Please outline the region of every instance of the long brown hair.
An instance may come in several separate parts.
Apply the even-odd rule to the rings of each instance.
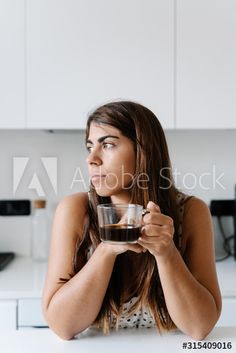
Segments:
[[[88,137],[91,123],[106,124],[116,128],[134,143],[136,155],[136,169],[131,190],[131,203],[137,203],[145,207],[150,200],[159,205],[162,213],[173,218],[176,231],[179,226],[179,220],[176,201],[178,191],[174,185],[171,170],[171,165],[165,135],[160,123],[152,111],[140,104],[128,101],[119,101],[106,104],[95,110],[89,117],[87,122],[86,141]],[[131,307],[130,314],[145,304],[152,314],[159,330],[169,330],[175,327],[167,309],[158,272],[156,261],[153,255],[148,252],[140,254],[128,251],[117,256],[109,284],[99,314],[94,322],[108,332],[112,318],[118,323],[124,301],[124,293],[127,289],[124,284],[123,273],[129,269],[131,278],[128,290],[131,296],[136,296],[140,299]],[[87,213],[87,222],[83,234],[82,240],[77,244],[74,259],[74,274],[78,272],[87,260],[88,249],[95,249],[100,242],[96,206],[101,203],[111,202],[109,197],[100,197],[91,184],[89,194],[89,199]],[[149,180],[143,180],[141,189],[137,182],[137,178],[142,172],[149,176]],[[174,240],[177,249],[179,246],[179,235],[175,231]]]

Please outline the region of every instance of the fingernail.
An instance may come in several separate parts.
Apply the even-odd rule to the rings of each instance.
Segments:
[[[150,207],[156,207],[156,205],[153,201],[149,201],[147,206]]]
[[[147,206],[148,208],[151,207],[156,208],[154,209],[160,210],[160,207],[152,201],[149,201]]]

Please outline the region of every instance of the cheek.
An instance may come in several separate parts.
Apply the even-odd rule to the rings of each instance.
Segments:
[[[133,161],[134,160],[129,160],[131,161],[126,161],[128,162],[123,165],[123,176],[125,180],[129,181],[134,178],[133,177],[135,172],[135,165]]]
[[[106,186],[111,189],[121,188],[125,188],[126,187],[132,183],[134,172],[135,174],[135,166],[134,161],[129,158],[121,158],[115,162],[114,160],[109,163],[109,170],[108,174],[106,178]]]
[[[127,159],[126,157],[124,168],[125,170],[133,175],[134,175],[136,167],[136,162],[135,164],[136,158],[134,151],[132,151],[128,157],[127,155]]]
[[[129,148],[125,149],[123,149],[117,153],[113,155],[107,156],[103,159],[106,165],[106,169],[110,172],[116,174],[117,176],[121,176],[121,174],[128,173],[132,174],[132,176],[135,172],[136,163],[135,162],[136,159],[135,152]]]
[[[133,176],[135,172],[135,161],[134,157],[132,158],[131,159],[130,155],[128,159],[125,155],[123,159],[123,163],[116,167],[118,179],[122,182],[123,186],[127,186],[133,179]]]
[[[132,182],[135,171],[135,152],[129,148],[120,151],[115,155],[113,154],[108,157],[108,156],[104,159],[105,163],[105,168],[107,172],[106,182],[106,186],[111,189],[114,188],[114,189],[119,188],[123,188],[127,186]]]

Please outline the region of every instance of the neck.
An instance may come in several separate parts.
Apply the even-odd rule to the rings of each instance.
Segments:
[[[125,191],[124,192],[117,195],[112,195],[111,198],[111,202],[114,203],[120,203],[127,204],[131,202],[131,196],[129,192]]]

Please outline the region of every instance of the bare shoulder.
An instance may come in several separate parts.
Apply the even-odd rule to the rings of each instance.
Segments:
[[[57,209],[61,210],[70,208],[70,210],[78,209],[78,207],[82,211],[86,209],[86,207],[88,200],[88,196],[86,192],[79,192],[79,193],[68,195],[63,198],[59,203]]]
[[[202,200],[201,199],[194,196],[190,198],[189,199],[185,205],[185,212],[186,214],[190,214],[192,215],[199,212],[209,212],[209,208],[207,204]]]
[[[212,220],[209,208],[207,204],[202,200],[196,197],[192,197],[185,203],[185,208],[183,222],[183,240],[185,244],[185,257],[188,262],[192,262],[194,258],[200,257],[204,256],[204,254],[213,260],[214,240],[214,235],[213,231]]]
[[[211,216],[210,211],[208,206],[204,201],[199,198],[195,197],[191,197],[185,204],[185,209],[184,214],[183,225],[185,229],[185,232],[191,232],[202,227],[211,225]]]
[[[84,224],[86,219],[87,203],[88,201],[86,193],[80,193],[68,196],[67,196],[61,200],[56,210],[52,227],[51,242],[49,261],[49,272],[53,272],[58,278],[72,272],[72,264],[71,260],[73,257],[77,241],[82,238],[83,234]]]
[[[182,253],[186,259],[189,258],[190,254],[196,254],[197,250],[199,251],[203,246],[203,244],[208,245],[212,248],[214,245],[214,236],[211,216],[210,211],[208,205],[204,201],[199,198],[195,197],[190,197],[186,202],[184,208],[184,213],[182,229],[182,242],[183,246],[182,249]]]
[[[66,196],[60,201],[58,205],[55,213],[54,222],[57,221],[62,220],[66,221],[70,223],[70,227],[74,227],[74,229],[76,233],[80,233],[81,229],[83,226],[83,220],[85,217],[87,210],[88,200],[88,196],[86,192],[80,193],[78,193]]]

